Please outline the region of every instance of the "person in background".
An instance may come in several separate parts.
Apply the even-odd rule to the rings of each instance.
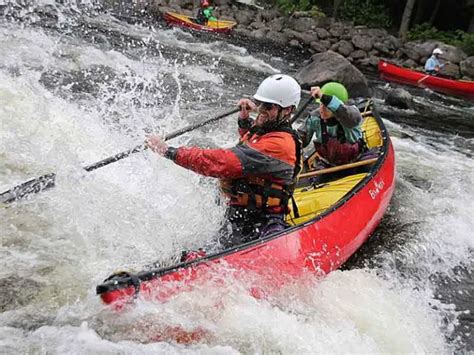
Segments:
[[[209,1],[207,0],[201,0],[200,5],[200,7],[198,11],[196,19],[196,23],[203,25],[207,25],[207,22],[211,20],[212,21],[217,21],[217,18],[213,16],[213,12],[214,10],[210,5]]]
[[[259,86],[253,101],[244,98],[239,101],[240,110],[238,122],[240,141],[235,147],[228,149],[204,149],[196,147],[169,147],[159,136],[153,135],[147,138],[146,143],[151,150],[181,166],[202,175],[220,179],[221,190],[228,204],[226,215],[227,224],[221,228],[219,244],[225,249],[278,232],[288,227],[283,217],[289,212],[288,202],[291,198],[300,168],[301,154],[301,145],[297,134],[291,127],[290,118],[300,101],[301,89],[296,80],[287,75],[278,74],[266,78]],[[181,261],[188,261],[204,255],[201,250],[183,254]],[[254,121],[249,117],[250,112],[258,113]]]
[[[358,160],[363,151],[365,146],[362,133],[361,125],[362,117],[358,108],[351,105],[347,105],[348,99],[348,93],[346,89],[342,84],[335,82],[329,82],[322,86],[311,87],[311,94],[320,105],[318,109],[310,113],[302,127],[298,131],[303,143],[304,147],[308,146],[314,136],[314,143],[316,158],[315,165],[309,168],[322,169],[338,165],[345,164]]]
[[[439,60],[439,56],[443,54],[443,51],[439,48],[435,48],[432,53],[431,57],[426,61],[425,66],[425,71],[427,74],[434,75],[438,75],[441,69],[441,68],[445,66],[445,64],[441,64]]]

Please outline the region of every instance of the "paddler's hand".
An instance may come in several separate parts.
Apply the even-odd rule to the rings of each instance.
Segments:
[[[249,113],[252,111],[257,111],[257,108],[254,102],[253,102],[249,99],[244,98],[239,100],[238,104],[239,108],[240,106],[239,119],[248,119],[249,117]]]
[[[315,99],[319,99],[321,98],[323,94],[322,95],[321,88],[318,86],[314,86],[316,87],[311,87],[311,97],[312,95]]]
[[[164,156],[168,149],[168,146],[160,136],[155,135],[151,135],[146,138],[145,143],[152,151],[162,156]]]

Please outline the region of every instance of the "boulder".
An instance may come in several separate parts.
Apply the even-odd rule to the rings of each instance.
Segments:
[[[250,36],[256,39],[265,39],[266,35],[269,31],[269,29],[267,28],[261,28],[257,30],[251,32]]]
[[[356,50],[350,54],[350,57],[356,60],[362,59],[367,57],[367,52],[363,51],[365,50]]]
[[[449,61],[450,62],[456,64],[458,64],[463,60],[467,58],[467,56],[464,51],[463,51],[459,48],[455,47],[451,45],[447,45],[443,43],[440,43],[439,46],[444,53],[440,56],[441,60]]]
[[[283,29],[285,25],[285,18],[283,17],[278,17],[268,22],[268,26],[272,31],[281,32]]]
[[[285,46],[287,44],[288,40],[287,36],[283,33],[270,30],[266,35],[266,39],[272,41],[281,46]]]
[[[419,51],[418,48],[418,44],[413,42],[407,42],[400,48],[400,52],[404,55],[411,59],[415,61],[419,61],[422,56]]]
[[[251,23],[250,26],[253,29],[261,29],[266,27],[264,23],[260,21],[255,21]]]
[[[373,44],[374,42],[372,38],[368,36],[360,35],[355,35],[352,39],[352,44],[353,44],[355,48],[361,49],[365,51],[369,51],[373,48]]]
[[[330,37],[330,33],[324,28],[321,28],[319,27],[314,30],[316,33],[318,38],[321,39],[325,39],[329,37]]]
[[[389,43],[387,42],[375,42],[373,45],[373,47],[381,53],[385,55],[389,55],[393,53],[393,52],[389,46]]]
[[[341,37],[344,33],[344,27],[340,26],[341,25],[337,25],[335,26],[330,28],[329,31],[330,35],[333,37]]]
[[[336,81],[345,85],[351,97],[366,97],[370,96],[370,91],[368,87],[367,81],[363,74],[345,58],[339,54],[331,51],[312,55],[312,62],[297,73],[296,78],[303,87],[308,87],[318,85],[322,85],[327,82],[332,81]]]
[[[335,51],[336,51],[345,57],[347,57],[354,51],[354,47],[353,46],[350,42],[343,40],[334,45]]]
[[[463,77],[466,76],[470,77],[474,77],[474,56],[470,56],[472,57],[468,57],[462,61],[461,61],[460,65],[460,69]]]
[[[444,75],[458,79],[461,77],[460,69],[458,65],[453,63],[447,63],[442,69],[441,67],[440,73]]]
[[[296,31],[303,33],[309,32],[313,30],[316,26],[315,22],[312,18],[308,17],[304,17],[300,18],[290,17],[287,22],[289,27],[290,28]]]
[[[263,20],[267,22],[277,19],[285,19],[282,17],[278,17],[280,16],[280,12],[276,9],[274,8],[272,9],[268,9],[261,11],[261,15]]]
[[[325,52],[330,48],[331,44],[329,41],[323,40],[318,40],[320,41],[315,41],[310,43],[310,47],[317,52]]]
[[[391,106],[392,106],[404,109],[413,109],[414,105],[413,104],[413,98],[411,94],[407,91],[401,88],[397,88],[389,90],[385,99],[385,103]]]
[[[235,16],[236,20],[239,25],[246,26],[253,22],[255,17],[255,15],[253,11],[249,10],[241,10],[237,12],[236,11]]]

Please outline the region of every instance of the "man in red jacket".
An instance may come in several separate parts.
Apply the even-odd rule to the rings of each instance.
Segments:
[[[170,147],[158,136],[147,137],[146,143],[150,149],[183,167],[205,176],[211,176],[220,179],[221,189],[229,204],[226,216],[232,227],[232,234],[221,235],[219,242],[226,249],[282,230],[288,226],[283,219],[288,212],[288,202],[291,198],[295,181],[300,168],[301,145],[295,132],[291,127],[290,118],[300,101],[301,89],[296,80],[287,75],[278,74],[266,78],[260,85],[252,101],[248,99],[241,99],[238,104],[240,108],[238,123],[240,140],[235,147],[228,149],[203,149],[195,147]],[[249,117],[250,111],[258,114],[254,121]]]

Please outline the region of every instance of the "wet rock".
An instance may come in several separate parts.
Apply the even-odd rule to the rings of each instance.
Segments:
[[[470,56],[472,57],[468,57],[464,60],[460,62],[460,69],[463,76],[474,77],[474,56]]]
[[[285,23],[285,18],[281,17],[273,20],[268,23],[269,28],[273,31],[280,32],[283,30]]]
[[[240,25],[245,26],[249,25],[254,21],[255,15],[254,11],[246,10],[241,10],[243,11],[238,11],[235,15],[236,20],[239,24]]]
[[[414,60],[415,62],[420,60],[422,56],[418,50],[418,49],[416,44],[412,42],[407,42],[409,43],[405,43],[400,49],[401,54],[402,53],[410,59]]]
[[[293,17],[290,17],[287,22],[289,27],[290,28],[294,30],[302,33],[306,33],[312,31],[316,26],[316,24],[312,18],[306,17],[297,19]]]
[[[342,40],[334,45],[334,50],[345,57],[348,57],[354,50],[354,49],[353,45],[349,42],[345,40]]]
[[[250,24],[250,26],[251,28],[256,29],[261,29],[266,27],[264,23],[259,21],[255,21]]]
[[[359,60],[367,57],[367,53],[363,50],[356,50],[350,54],[350,57],[355,60]]]
[[[391,106],[393,106],[404,109],[413,109],[413,100],[412,96],[409,92],[405,90],[400,88],[396,88],[389,91],[386,98],[385,99],[385,103]]]
[[[389,47],[387,42],[375,42],[373,46],[376,49],[381,53],[385,55],[389,55],[392,54],[392,50]]]
[[[282,17],[279,17],[279,13],[278,10],[274,9],[269,9],[261,11],[261,13],[262,19],[267,22],[273,21],[275,19],[280,19],[284,20],[286,18]]]
[[[368,36],[358,35],[357,35],[352,38],[352,44],[353,44],[355,48],[361,49],[365,51],[370,51],[373,47],[373,42],[374,42],[372,38]]]
[[[318,40],[320,41],[315,41],[310,43],[310,47],[314,50],[319,53],[321,52],[325,52],[329,49],[331,45],[330,41],[322,40]]]
[[[10,276],[6,278],[0,279],[0,312],[3,312],[15,309],[19,307],[22,307],[32,302],[33,299],[38,295],[43,285],[33,279],[27,279],[16,276]]]
[[[319,39],[325,39],[331,36],[329,32],[324,28],[316,28],[315,31]]]
[[[96,95],[99,93],[101,86],[105,83],[109,83],[116,78],[116,74],[110,67],[98,65],[79,71],[63,72],[55,71],[42,73],[40,81],[44,86],[51,90],[67,87],[70,92],[75,93],[81,92]]]
[[[351,96],[352,97],[366,97],[370,96],[370,92],[368,86],[366,78],[360,71],[341,55],[331,51],[328,51],[323,53],[313,55],[312,58],[313,62],[298,72],[296,78],[302,86],[308,87],[316,85],[321,85],[329,81],[338,81],[345,85]]]
[[[270,31],[266,34],[266,38],[282,46],[284,46],[287,42],[287,38],[286,34],[275,31]]]
[[[269,30],[268,28],[261,28],[255,31],[251,32],[251,36],[256,39],[262,40],[266,38],[266,34],[270,31]]]
[[[459,79],[461,75],[459,66],[453,63],[447,63],[442,69],[441,67],[440,73],[449,77],[456,78],[454,79]]]
[[[463,60],[467,58],[467,55],[462,50],[458,48],[453,46],[440,43],[438,47],[442,49],[443,53],[440,57],[442,61],[443,60],[448,61],[455,64],[458,64]]]
[[[377,66],[380,59],[379,57],[372,55],[371,54],[368,58],[364,58],[359,60],[358,61],[359,64],[365,66],[370,66],[374,67]]]

